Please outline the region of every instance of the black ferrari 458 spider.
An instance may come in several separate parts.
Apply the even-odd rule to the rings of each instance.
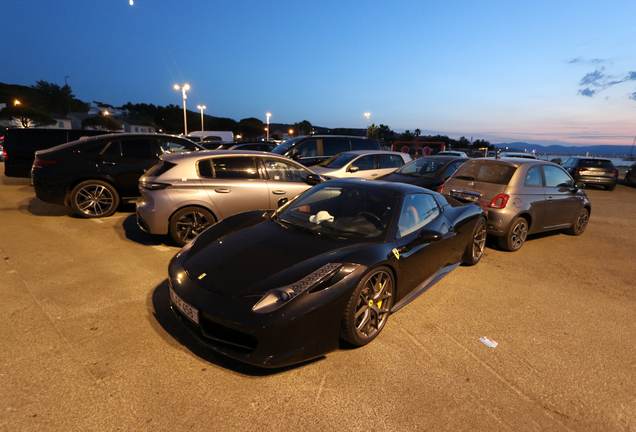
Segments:
[[[461,204],[453,199],[412,185],[356,180],[334,180],[319,184],[274,211],[250,211],[227,218],[209,228],[178,252],[169,264],[169,283],[172,310],[203,344],[216,351],[241,361],[264,367],[280,367],[319,357],[338,348],[341,338],[356,346],[365,345],[378,336],[390,316],[462,263],[474,266],[483,254],[486,237],[486,219],[482,208],[473,204]]]

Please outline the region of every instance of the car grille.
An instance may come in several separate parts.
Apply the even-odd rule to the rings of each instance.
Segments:
[[[204,337],[214,343],[218,343],[230,346],[248,352],[252,352],[257,348],[258,344],[257,338],[251,335],[225,326],[214,321],[206,314],[202,312],[201,321],[201,332]]]

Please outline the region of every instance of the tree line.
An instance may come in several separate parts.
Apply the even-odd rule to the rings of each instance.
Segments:
[[[0,122],[7,124],[17,124],[23,127],[40,127],[55,124],[52,114],[66,115],[70,112],[87,113],[90,105],[75,98],[69,85],[61,86],[41,80],[30,87],[0,84],[0,101],[6,101],[7,107],[0,111]],[[170,134],[182,133],[184,126],[183,108],[172,104],[164,106],[142,103],[136,104],[128,103],[119,108],[128,112],[125,120],[154,126],[157,131]],[[393,132],[389,126],[382,124],[371,124],[365,132],[368,137],[376,139],[386,146],[399,141],[444,142],[447,148],[456,149],[472,149],[493,147],[488,141],[478,139],[474,141],[461,137],[458,141],[442,135],[421,136],[421,129],[407,130],[400,134]],[[255,139],[264,135],[266,126],[261,119],[250,117],[238,121],[228,118],[203,115],[204,130],[221,131],[230,131],[246,140]],[[364,134],[364,129],[336,128],[328,129],[315,127],[307,120],[288,125],[293,130],[293,136],[308,135],[315,132],[323,134],[354,135]],[[88,127],[105,130],[120,130],[123,126],[110,116],[97,115],[86,119],[81,123],[83,128]],[[189,131],[198,131],[201,126],[201,113],[186,110],[186,117]],[[283,137],[270,130],[270,139],[282,139]]]

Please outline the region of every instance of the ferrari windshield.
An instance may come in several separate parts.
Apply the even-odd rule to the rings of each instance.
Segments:
[[[396,173],[418,177],[434,177],[442,167],[446,164],[447,160],[436,160],[428,158],[420,158],[405,165],[396,171]]]
[[[298,199],[283,207],[279,211],[278,218],[281,223],[290,225],[313,233],[346,239],[351,238],[374,238],[383,234],[388,228],[397,204],[398,196],[372,187],[365,187],[359,184],[335,185],[326,182],[313,188]]]

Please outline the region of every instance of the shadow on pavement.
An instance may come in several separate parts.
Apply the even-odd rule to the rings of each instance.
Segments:
[[[180,322],[170,308],[170,297],[167,278],[151,292],[149,309],[153,316],[149,318],[156,331],[172,346],[176,342],[186,348],[194,355],[209,363],[242,375],[257,377],[269,376],[295,369],[320,360],[324,357],[296,365],[274,369],[261,368],[235,360],[217,353],[201,344]],[[162,335],[161,329],[167,333]]]

